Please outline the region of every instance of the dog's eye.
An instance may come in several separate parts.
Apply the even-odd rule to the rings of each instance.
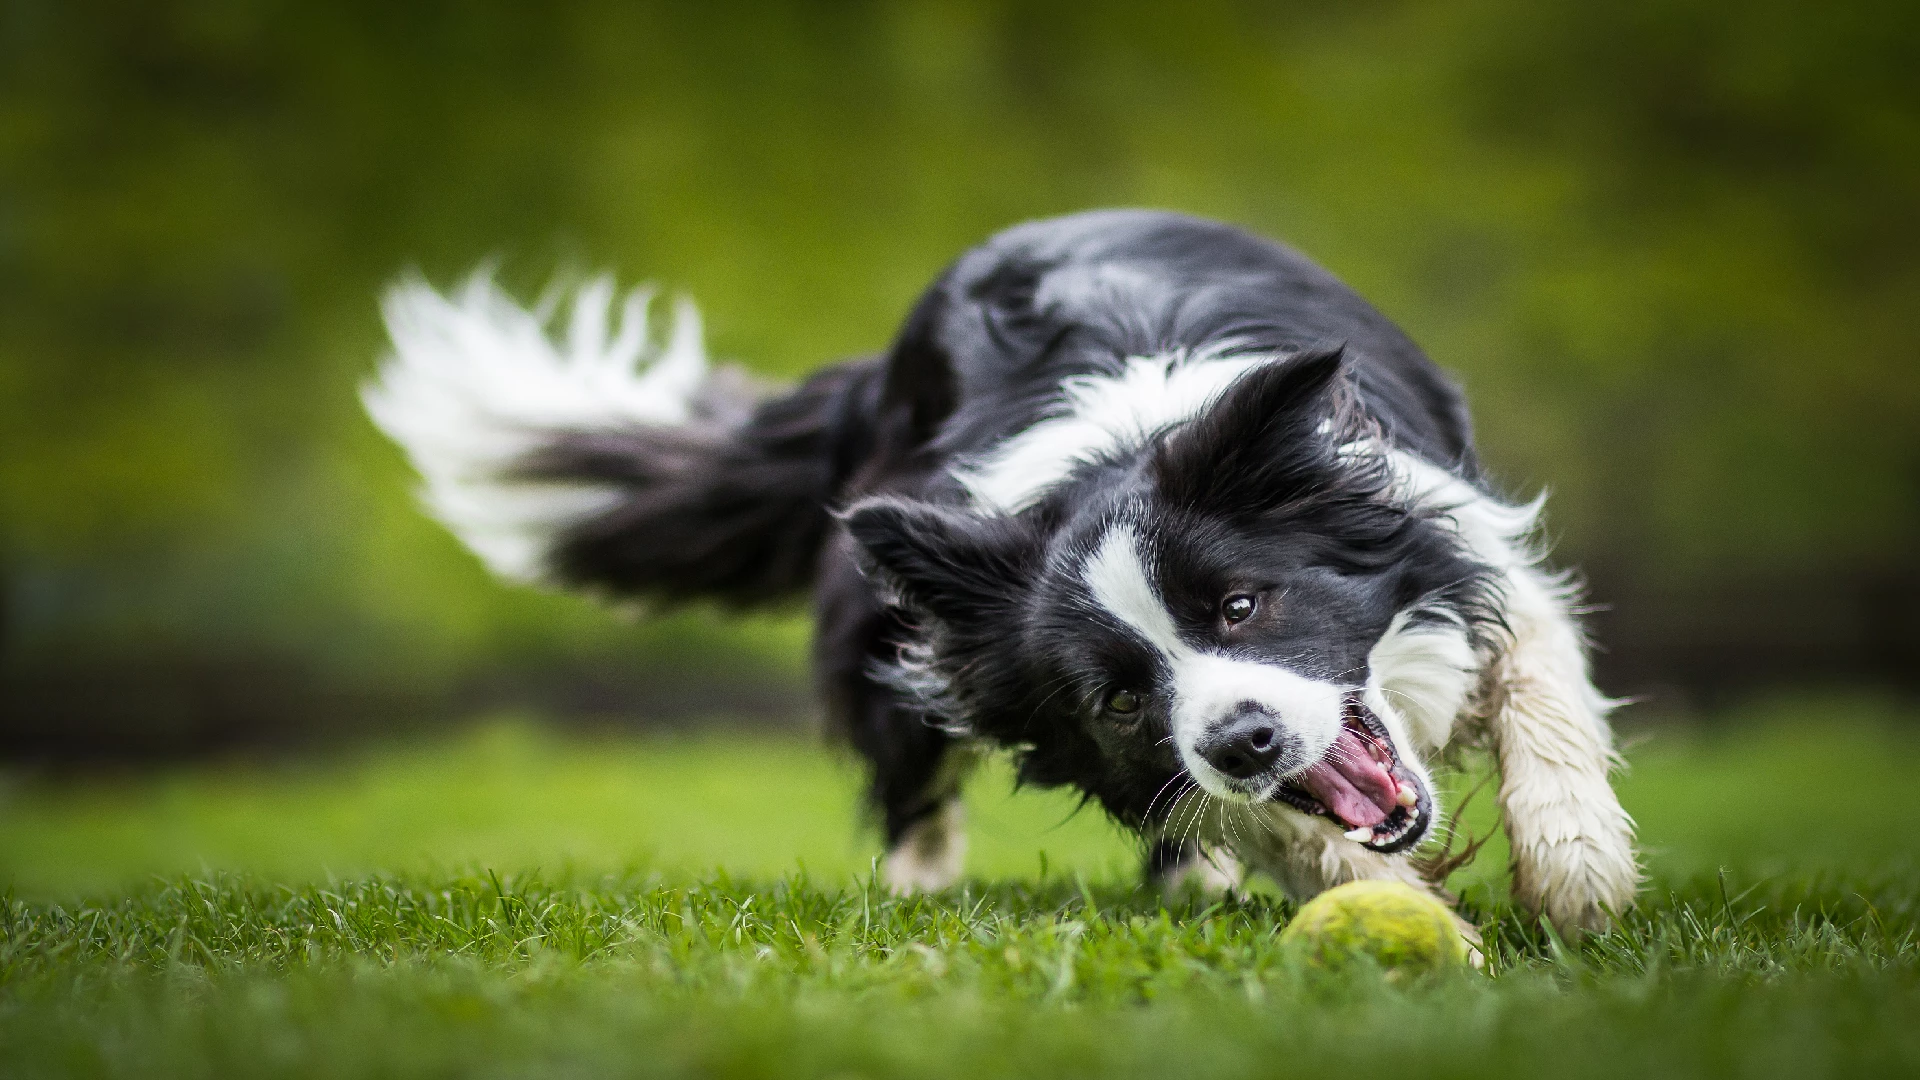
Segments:
[[[1228,597],[1222,604],[1222,616],[1228,624],[1236,624],[1243,621],[1252,615],[1257,607],[1257,600],[1252,595],[1241,594]]]
[[[1126,690],[1120,690],[1112,693],[1105,703],[1107,710],[1113,713],[1121,715],[1129,715],[1138,711],[1140,707],[1140,699],[1134,692]]]

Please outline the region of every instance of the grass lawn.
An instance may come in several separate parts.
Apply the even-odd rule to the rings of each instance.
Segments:
[[[1126,839],[1062,795],[1010,794],[1004,771],[989,770],[971,787],[971,882],[939,897],[894,900],[872,886],[873,837],[855,828],[852,772],[804,738],[762,734],[613,741],[562,739],[526,726],[488,725],[456,739],[297,765],[207,766],[145,777],[58,783],[13,777],[0,797],[0,1075],[232,1076],[1299,1076],[1355,1067],[1424,1076],[1871,1076],[1920,1072],[1920,836],[1903,825],[1919,811],[1920,728],[1882,709],[1805,705],[1638,743],[1621,791],[1641,823],[1651,878],[1640,910],[1616,933],[1571,947],[1545,937],[1505,910],[1495,848],[1455,881],[1488,933],[1492,972],[1408,983],[1304,968],[1275,944],[1289,909],[1267,891],[1228,901],[1163,901],[1134,887],[1135,853]]]

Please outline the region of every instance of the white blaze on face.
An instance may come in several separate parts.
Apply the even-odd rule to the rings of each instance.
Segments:
[[[1243,798],[1249,793],[1236,790],[1231,780],[1207,764],[1196,748],[1204,736],[1250,701],[1277,717],[1289,743],[1299,748],[1301,766],[1318,761],[1333,744],[1342,726],[1342,688],[1329,682],[1306,678],[1275,664],[1234,658],[1194,647],[1182,639],[1140,556],[1138,537],[1131,525],[1111,526],[1083,570],[1083,579],[1098,604],[1158,652],[1171,676],[1173,741],[1187,770],[1202,788],[1212,795]]]

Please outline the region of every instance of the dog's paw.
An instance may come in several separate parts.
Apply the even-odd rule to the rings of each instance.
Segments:
[[[1632,907],[1641,876],[1628,837],[1603,837],[1575,835],[1516,846],[1515,899],[1523,906],[1546,918],[1563,937],[1573,940],[1586,933],[1600,933],[1610,928],[1618,916]]]
[[[962,877],[965,851],[964,810],[959,801],[953,801],[907,828],[886,856],[882,868],[883,878],[890,891],[896,895],[938,891],[955,885]]]

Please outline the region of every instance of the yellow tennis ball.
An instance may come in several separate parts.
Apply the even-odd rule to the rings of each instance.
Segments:
[[[1330,889],[1304,904],[1280,936],[1283,947],[1302,951],[1312,964],[1337,971],[1363,955],[1391,973],[1421,973],[1468,964],[1469,948],[1446,905],[1432,895],[1403,883],[1383,881],[1355,881]]]

